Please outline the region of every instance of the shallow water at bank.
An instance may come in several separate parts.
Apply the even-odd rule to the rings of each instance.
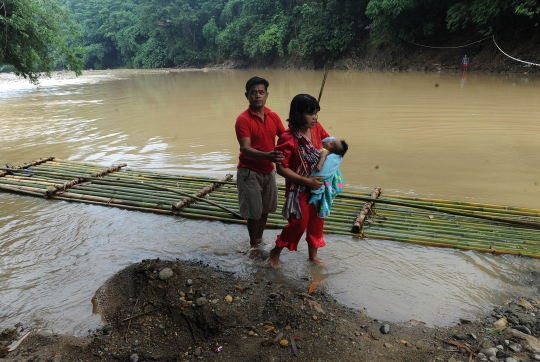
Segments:
[[[327,245],[319,254],[330,264],[325,269],[308,264],[306,246],[301,244],[298,253],[284,253],[281,271],[268,270],[265,263],[246,257],[247,233],[243,226],[185,219],[0,193],[0,298],[1,302],[0,327],[8,327],[20,321],[54,331],[80,334],[100,323],[100,316],[92,314],[91,297],[107,278],[130,263],[149,258],[200,259],[236,272],[282,283],[289,277],[307,286],[316,275],[324,278],[321,285],[343,303],[364,310],[373,317],[391,321],[418,320],[442,326],[457,321],[458,317],[474,315],[514,294],[536,295],[538,291],[533,277],[539,270],[536,260],[490,255],[331,235],[326,237]],[[330,72],[323,94],[319,121],[331,134],[345,138],[351,146],[342,167],[348,188],[369,192],[377,185],[386,193],[538,208],[540,197],[540,139],[538,83],[531,79],[490,77],[470,74],[464,80],[461,75]],[[254,71],[128,72],[90,73],[74,80],[67,75],[45,82],[39,89],[3,76],[0,80],[0,161],[14,165],[48,156],[103,165],[125,162],[133,169],[139,169],[220,177],[236,168],[238,148],[233,127],[236,116],[248,105],[242,93],[246,79],[256,74],[270,79],[268,105],[285,120],[290,99],[299,92],[318,94],[323,72],[258,70]],[[279,230],[269,230],[264,234],[269,248]]]

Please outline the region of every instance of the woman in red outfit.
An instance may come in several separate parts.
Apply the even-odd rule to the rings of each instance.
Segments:
[[[305,231],[308,245],[309,259],[318,264],[324,264],[317,256],[318,248],[325,246],[323,234],[324,219],[319,217],[316,205],[308,203],[310,196],[310,189],[318,189],[323,185],[322,180],[317,177],[309,177],[319,161],[319,151],[322,146],[322,140],[330,136],[318,122],[318,113],[320,106],[315,98],[306,94],[299,94],[292,99],[289,115],[289,129],[280,136],[275,150],[283,152],[284,158],[280,164],[276,164],[277,173],[286,179],[286,201],[281,215],[288,219],[288,223],[277,238],[275,247],[270,252],[269,264],[275,268],[279,267],[281,251],[285,248],[296,252],[299,241]]]

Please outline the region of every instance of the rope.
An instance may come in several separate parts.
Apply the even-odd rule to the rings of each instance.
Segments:
[[[487,37],[485,38],[472,43],[466,45],[451,47],[436,47],[428,46],[412,42],[408,41],[409,40],[401,39],[403,40],[410,43],[418,46],[436,49],[455,49],[460,48],[467,47],[474,44],[478,43],[490,38],[491,37]]]
[[[496,45],[499,50],[500,51],[506,56],[516,61],[531,65],[538,66],[540,66],[540,64],[538,64],[521,60],[513,57],[507,54],[499,47],[495,41],[494,35],[493,37],[493,41],[495,45]]]

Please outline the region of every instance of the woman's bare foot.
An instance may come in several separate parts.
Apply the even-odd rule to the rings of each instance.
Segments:
[[[310,258],[309,260],[321,266],[327,266],[327,263],[321,259],[320,259],[316,257],[314,258]]]
[[[270,252],[268,261],[270,266],[275,269],[281,267],[280,262],[280,258],[281,248],[275,247]]]
[[[326,266],[326,263],[322,260],[317,257],[317,255],[318,249],[314,247],[310,246],[308,246],[309,258],[309,260],[317,264],[322,266]]]

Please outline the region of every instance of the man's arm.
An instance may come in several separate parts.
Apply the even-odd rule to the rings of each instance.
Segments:
[[[243,155],[252,159],[265,160],[276,163],[280,163],[283,160],[284,156],[281,151],[277,151],[263,152],[255,149],[251,147],[251,138],[243,138],[238,140],[240,145],[240,149]]]

